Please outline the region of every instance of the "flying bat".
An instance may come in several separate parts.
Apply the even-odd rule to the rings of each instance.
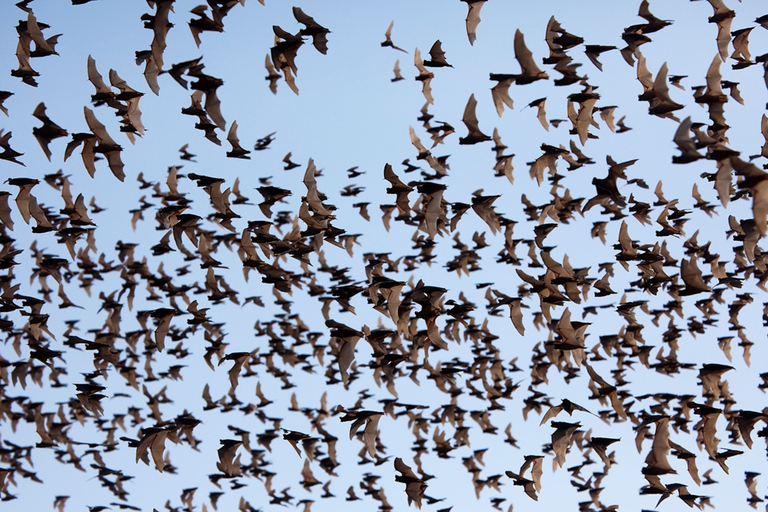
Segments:
[[[404,78],[401,74],[401,70],[399,64],[399,58],[395,63],[393,68],[394,78],[391,79],[392,82],[396,82],[402,80],[404,80]]]
[[[390,24],[388,28],[385,33],[385,41],[380,43],[382,47],[390,47],[396,50],[403,51],[401,52],[407,53],[407,51],[395,45],[394,44],[391,38],[391,34],[394,23],[394,19]]]
[[[305,28],[300,31],[302,36],[309,36],[313,38],[313,45],[320,53],[325,54],[327,53],[327,34],[330,33],[330,30],[320,25],[311,17],[307,15],[298,7],[293,7],[292,9],[294,16],[298,22],[305,25]]]
[[[468,4],[468,12],[466,20],[466,30],[469,42],[472,46],[476,38],[476,30],[481,20],[480,15],[481,10],[484,4],[488,0],[460,0]]]
[[[124,181],[125,175],[123,171],[123,163],[120,157],[120,153],[123,149],[108,134],[104,125],[98,121],[93,112],[88,107],[84,107],[84,112],[87,124],[99,143],[93,149],[94,152],[105,154],[110,170],[120,181]]]
[[[442,44],[440,40],[437,40],[429,50],[430,55],[430,59],[423,61],[423,65],[429,67],[454,67],[446,61],[445,57],[445,53],[442,49]]]
[[[472,93],[466,105],[462,120],[467,128],[468,132],[467,137],[459,137],[459,144],[466,145],[470,145],[485,141],[491,140],[491,138],[485,134],[479,129],[478,122],[476,115],[476,109],[477,101]]]
[[[231,158],[250,159],[248,155],[251,151],[245,149],[240,146],[238,137],[237,136],[237,128],[238,126],[236,121],[233,121],[230,127],[227,137],[227,141],[231,144],[232,150],[226,153],[226,156]]]
[[[533,58],[532,53],[525,44],[524,37],[518,28],[515,33],[514,42],[515,57],[518,61],[521,67],[521,73],[516,76],[516,83],[522,85],[531,83],[543,79],[549,79],[548,75],[538,67]]]
[[[0,129],[0,148],[3,150],[0,153],[0,159],[8,161],[19,164],[24,166],[26,165],[15,158],[24,154],[19,152],[18,152],[11,148],[9,141],[12,135],[11,131],[4,133],[2,129]]]

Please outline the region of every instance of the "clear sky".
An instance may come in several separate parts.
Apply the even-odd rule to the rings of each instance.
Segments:
[[[714,14],[732,24],[719,32],[710,1],[649,2],[661,29],[653,32],[639,14],[640,2],[490,1],[483,4],[473,45],[467,35],[467,3],[457,0],[365,2],[232,2],[217,31],[200,32],[198,48],[188,22],[212,16],[210,6],[173,1],[162,57],[164,71],[199,58],[200,72],[222,83],[201,105],[220,146],[205,138],[198,115],[184,115],[193,95],[165,71],[156,77],[159,90],[153,93],[135,53],[152,49],[152,16],[167,3],[94,0],[82,5],[41,0],[26,4],[34,16],[7,1],[0,6],[0,90],[14,93],[3,101],[0,126],[19,163],[0,157],[4,236],[0,360],[0,494],[3,510],[46,510],[61,495],[69,512],[87,507],[234,510],[244,499],[255,509],[295,508],[312,499],[311,510],[375,510],[383,504],[359,485],[370,474],[395,510],[408,508],[408,496],[394,464],[399,457],[426,486],[422,509],[579,510],[581,502],[624,510],[656,509],[662,487],[649,494],[645,474],[665,465],[648,454],[665,454],[673,471],[659,477],[670,495],[658,509],[688,510],[680,494],[707,496],[719,510],[748,508],[745,472],[765,472],[765,421],[756,422],[751,450],[739,436],[738,418],[764,408],[765,347],[763,261],[758,227],[766,215],[734,173],[721,172],[733,185],[727,207],[707,175],[753,157],[755,183],[762,183],[762,120],[768,97],[760,55],[768,54],[768,32],[753,20],[767,13],[761,2],[731,0]],[[318,52],[307,33],[295,56],[294,94],[282,73],[272,94],[264,60],[279,61],[275,33],[300,35],[295,6],[327,31],[327,53]],[[362,463],[363,437],[352,438],[339,410],[381,412],[393,398],[400,404],[379,419],[376,453],[382,464]],[[721,105],[728,130],[713,126],[708,104],[693,97],[721,53],[722,88],[737,82],[743,105],[732,95]],[[546,79],[509,85],[510,107],[497,112],[489,74],[524,75],[515,42],[521,37]],[[551,59],[545,34],[553,16],[564,32],[584,39],[565,51],[576,79],[565,86]],[[566,399],[588,410],[558,414],[553,421],[579,422],[561,468],[556,465],[549,408]],[[517,473],[530,455],[543,455],[541,487],[534,502],[504,471]],[[650,114],[637,64],[658,101],[664,94],[663,68],[684,88],[667,85],[674,119]],[[168,465],[138,462],[135,443],[155,432],[164,437]],[[130,107],[123,124],[137,130],[131,141],[115,108],[93,101],[88,56],[109,90],[112,105]],[[466,145],[465,109],[472,97],[481,134],[497,134],[507,148],[496,153],[492,139]],[[652,415],[669,415],[669,441],[694,454],[699,476],[711,468],[711,482],[696,483],[678,449],[666,455],[662,420]],[[394,209],[387,229],[381,215],[396,204],[393,182],[383,178],[387,163],[409,191],[406,223]],[[415,53],[427,61],[438,39],[449,66],[429,67],[431,95],[416,78]],[[56,54],[28,58],[36,87],[22,81],[18,43],[44,54],[34,22]],[[681,152],[673,138],[688,118],[700,135],[682,129],[678,140],[694,137],[701,160],[673,165]],[[49,119],[68,133],[49,142],[49,160],[32,132],[42,126],[40,103]],[[542,167],[540,184],[532,171],[544,145],[564,149],[554,177]],[[219,464],[221,440],[242,440],[240,474]],[[750,27],[748,65],[736,70],[730,32]],[[281,438],[288,430],[319,438],[312,460]],[[617,261],[622,224],[647,263]],[[488,306],[492,292],[521,301],[524,333],[514,327],[507,304]],[[621,408],[596,398],[587,365],[618,393]],[[597,438],[618,439],[609,469],[590,445]],[[400,358],[391,390],[382,375],[383,354]],[[167,337],[157,334],[162,308],[178,308]],[[714,408],[708,424],[695,412],[680,420],[689,401]],[[648,38],[626,63],[623,50],[629,33]],[[291,192],[269,210],[260,206],[272,186]],[[613,189],[605,184],[611,162],[629,163]],[[759,247],[746,253],[734,228],[752,230]],[[233,158],[228,136],[234,123],[247,158]],[[602,71],[585,54],[586,45],[616,46],[599,56]],[[196,447],[181,432],[183,417],[199,420],[193,431]],[[92,178],[80,153],[98,145]],[[21,178],[37,180],[30,212]],[[432,312],[426,305],[419,283],[436,288]],[[392,330],[381,349],[367,331]],[[744,452],[727,459],[728,475],[710,455]],[[733,367],[711,382],[706,365]],[[305,463],[321,484],[302,487]],[[417,458],[414,430],[420,425],[425,451]],[[189,305],[194,300],[207,317],[195,324]],[[459,422],[447,421],[452,402],[465,413]],[[374,270],[369,261],[378,253],[393,262]],[[330,437],[334,437],[338,467],[329,468]],[[497,196],[484,220],[481,196]],[[392,21],[391,41],[403,51],[380,45]],[[111,343],[111,356],[96,352],[94,342]],[[127,494],[118,496],[105,483],[119,480]],[[107,165],[120,156],[124,181]],[[705,290],[695,289],[698,282],[690,261],[701,270]],[[767,475],[759,475],[756,494],[763,499]],[[542,404],[524,419],[523,411],[533,398]],[[70,251],[62,241],[84,229]],[[546,129],[537,117],[540,98],[544,101]],[[601,294],[597,282],[607,280],[614,294]],[[704,439],[714,423],[719,445]],[[457,304],[472,306],[460,322]],[[653,252],[667,261],[651,269]],[[644,420],[649,436],[636,445]],[[206,386],[214,403],[210,408],[202,397]],[[667,205],[653,193],[660,182]],[[397,61],[404,80],[392,81]],[[384,277],[403,289],[379,286]],[[73,335],[93,343],[72,346]],[[505,442],[508,424],[517,446]],[[111,152],[104,131],[121,150]],[[187,83],[206,81],[181,72]],[[306,176],[314,164],[316,188]],[[350,486],[362,501],[347,500]],[[572,339],[584,348],[562,349]],[[605,244],[594,234],[604,225]],[[130,89],[109,86],[123,79]],[[62,353],[47,360],[44,349]]]

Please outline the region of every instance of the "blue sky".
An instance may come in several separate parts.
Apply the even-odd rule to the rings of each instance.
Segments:
[[[550,16],[586,43],[623,47],[622,30],[645,20],[637,16],[639,2],[541,2],[535,5],[491,0],[483,6],[475,43],[470,46],[466,32],[467,4],[458,1],[390,2],[244,2],[224,17],[224,32],[203,32],[199,49],[188,28],[195,2],[175,1],[164,56],[165,66],[200,57],[206,73],[224,81],[218,92],[226,130],[216,130],[222,146],[211,143],[180,110],[190,105],[190,94],[165,73],[158,76],[159,95],[151,93],[134,52],[149,49],[152,37],[140,17],[153,10],[146,3],[99,0],[78,6],[37,0],[29,4],[46,38],[60,33],[55,55],[32,59],[38,87],[31,87],[9,73],[16,68],[17,24],[28,15],[10,3],[0,6],[0,90],[12,92],[0,121],[25,167],[0,159],[4,180],[23,177],[41,180],[31,193],[55,212],[65,207],[60,193],[42,180],[60,169],[70,180],[72,194],[106,209],[88,213],[95,223],[93,259],[121,265],[116,244],[137,244],[133,255],[156,276],[166,273],[221,326],[226,354],[253,351],[261,362],[240,373],[236,396],[244,404],[257,404],[256,384],[272,403],[260,409],[283,428],[319,437],[306,414],[289,408],[294,392],[300,408],[318,409],[324,392],[329,410],[352,409],[363,392],[362,410],[380,411],[391,394],[374,380],[372,345],[360,338],[353,358],[360,376],[347,387],[327,382],[326,372],[339,374],[320,302],[307,284],[278,294],[253,270],[245,281],[237,248],[249,222],[275,220],[281,210],[297,220],[307,188],[303,181],[310,158],[318,169],[317,188],[334,207],[332,225],[358,237],[352,256],[326,240],[322,245],[324,262],[347,271],[354,284],[369,287],[363,254],[388,253],[400,270],[384,272],[392,280],[445,288],[443,300],[475,303],[473,328],[484,324],[495,337],[492,351],[517,389],[490,417],[498,434],[483,433],[468,412],[488,410],[489,401],[469,394],[483,383],[464,372],[455,377],[472,446],[455,446],[446,460],[435,455],[433,436],[453,437],[455,426],[430,420],[452,402],[423,368],[409,378],[411,363],[424,364],[424,350],[409,356],[395,385],[400,403],[423,406],[427,452],[420,457],[431,498],[444,499],[423,509],[490,507],[492,498],[503,498],[501,510],[576,510],[590,495],[576,492],[567,469],[583,462],[586,450],[571,445],[564,467],[553,470],[553,454],[544,452],[554,429],[533,412],[525,422],[521,411],[532,390],[531,355],[559,336],[554,327],[568,310],[574,323],[588,306],[607,306],[585,318],[589,364],[610,383],[618,360],[597,345],[609,335],[625,336],[627,321],[615,311],[620,302],[647,301],[648,312],[635,308],[644,344],[669,357],[665,334],[681,328],[676,358],[693,366],[670,377],[645,366],[634,355],[625,360],[625,406],[635,414],[654,411],[651,393],[685,393],[705,403],[698,371],[705,363],[734,366],[724,377],[736,403],[713,402],[721,411],[762,410],[766,399],[758,387],[764,359],[763,291],[750,276],[739,290],[710,279],[710,287],[723,290],[714,323],[701,335],[687,329],[704,314],[695,304],[709,293],[683,297],[681,314],[660,315],[656,326],[650,311],[664,309],[672,298],[663,287],[654,295],[630,288],[640,272],[635,262],[625,271],[615,259],[621,221],[639,244],[665,243],[675,260],[689,258],[685,244],[694,236],[736,272],[729,219],[752,219],[751,199],[744,197],[723,207],[712,184],[700,175],[718,171],[713,159],[675,166],[677,121],[649,115],[637,74],[616,49],[601,55],[602,72],[585,57],[583,44],[567,51],[599,97],[595,107],[612,107],[632,130],[614,134],[596,112],[587,142],[568,132],[567,96],[582,91],[581,85],[554,86],[557,70],[540,62],[549,54],[544,36]],[[107,422],[135,406],[145,421],[117,432],[115,450],[105,450],[92,416],[69,427],[69,438],[101,446],[72,445],[86,471],[55,461],[54,448],[33,448],[31,462],[43,485],[17,475],[5,491],[17,497],[3,505],[10,510],[46,510],[57,496],[69,495],[65,511],[123,502],[146,511],[181,506],[181,490],[195,487],[194,510],[212,509],[209,492],[222,492],[220,510],[234,509],[242,497],[260,510],[277,509],[258,477],[240,476],[241,489],[222,479],[220,491],[208,478],[217,472],[219,440],[238,438],[231,427],[247,431],[255,454],[258,436],[274,425],[240,411],[204,410],[203,389],[207,383],[214,400],[229,392],[231,360],[209,369],[203,357],[209,344],[200,327],[180,343],[190,354],[178,361],[175,339],[160,353],[153,348],[154,326],[149,318],[146,350],[140,346],[132,363],[140,377],[138,389],[131,388],[113,364],[96,382],[106,388],[101,402]],[[70,261],[63,289],[76,308],[61,308],[55,279],[47,277],[51,301],[43,306],[49,332],[38,339],[64,354],[62,387],[51,387],[44,367],[42,386],[2,381],[4,397],[24,396],[44,414],[66,411],[86,373],[94,371],[93,353],[64,346],[68,320],[78,319],[76,336],[89,339],[108,330],[101,292],[123,305],[116,346],[127,355],[129,333],[140,330],[139,312],[174,306],[186,313],[186,299],[153,296],[140,276],[130,308],[119,271],[108,273],[87,292],[79,286],[78,266],[54,232],[34,233],[14,202],[19,188],[6,181],[0,189],[9,193],[16,266],[6,271],[22,296],[44,297],[42,282],[34,275],[35,249]],[[594,162],[572,171],[559,159],[559,197],[583,198],[582,207],[597,193],[592,181],[608,175],[607,159],[636,162],[625,170],[629,180],[642,179],[649,188],[620,180],[620,194],[651,206],[650,225],[643,225],[625,206],[625,219],[611,219],[597,206],[559,224],[544,240],[553,259],[598,279],[605,275],[599,264],[613,261],[612,296],[596,296],[594,286],[582,301],[552,307],[552,326],[533,325],[541,303],[515,270],[540,278],[545,269],[532,266],[527,252],[539,222],[528,220],[521,197],[540,207],[552,201],[552,185],[529,177],[531,163],[542,155],[541,144],[571,149],[571,142]],[[408,505],[403,483],[394,482],[396,456],[415,469],[410,417],[384,415],[378,425],[383,465],[357,464],[362,445],[334,413],[323,425],[337,439],[338,475],[331,477],[313,460],[309,467],[337,498],[322,499],[320,485],[305,491],[299,482],[305,458],[279,437],[264,456],[275,493],[290,487],[291,507],[311,498],[313,510],[374,509],[379,505],[358,486],[364,473],[376,474],[390,504],[399,511]],[[494,211],[513,221],[519,266],[495,261],[505,242],[470,207],[452,231],[448,224],[432,239],[434,260],[409,270],[407,260],[430,238],[427,232],[393,219],[386,231],[379,206],[396,203],[382,174],[386,163],[412,188],[410,207],[421,208],[417,186],[428,187],[431,170],[411,142],[409,127],[436,158],[449,154],[443,199],[449,221],[459,203],[471,204],[475,195],[498,195]],[[639,48],[654,79],[665,62],[671,75],[687,75],[669,94],[682,107],[676,117],[709,124],[708,111],[691,97],[719,50],[709,2],[651,2],[650,11],[671,23]],[[757,423],[751,451],[740,440],[730,444],[725,413],[716,422],[720,448],[745,452],[728,460],[729,475],[698,446],[695,414],[687,432],[671,430],[670,440],[695,453],[700,475],[709,468],[718,484],[697,487],[680,458],[668,457],[677,474],[662,476],[663,484],[683,483],[692,494],[710,496],[715,507],[748,507],[744,473],[765,466]],[[213,302],[205,290],[206,272],[189,238],[183,244],[196,258],[187,262],[179,250],[158,256],[150,250],[167,233],[154,218],[163,200],[136,180],[139,173],[165,193],[170,165],[179,168],[178,190],[190,200],[187,213],[201,216],[197,235],[220,237],[214,272],[237,292],[237,301]],[[609,424],[583,411],[559,414],[556,421],[579,421],[585,436],[621,438],[598,500],[607,507],[654,509],[659,496],[637,494],[646,483],[641,471],[653,441],[646,440],[638,454],[632,420]],[[723,79],[739,83],[744,106],[731,99],[723,106],[729,127],[725,144],[746,160],[766,143],[759,126],[768,98],[761,64],[732,71],[732,58],[721,64]],[[136,450],[119,437],[139,439],[141,428],[155,427],[142,386],[153,396],[165,389],[162,417],[166,422],[187,411],[202,422],[193,430],[201,445],[165,443],[175,475],[136,461]],[[307,38],[296,56],[298,96],[280,79],[276,95],[269,91],[264,60],[274,43],[273,24],[295,34],[301,27],[292,14],[294,4],[329,30],[327,55],[320,54]],[[111,68],[138,92],[145,134],[130,142],[109,107],[92,105],[86,64],[89,54],[106,82]],[[82,107],[89,107],[121,149],[126,177],[121,184],[100,159],[92,179],[85,170],[78,147],[66,162],[62,158],[73,133],[89,131]],[[258,329],[284,314],[297,315],[325,348],[321,364],[303,334],[297,342],[273,323],[275,334],[313,365],[312,374],[274,354],[275,367],[290,373],[290,390],[265,367],[270,341]],[[487,447],[480,479],[518,470],[526,455],[544,454],[542,489],[535,503],[505,475],[498,491],[487,486],[478,496],[462,460]],[[513,50],[516,29],[549,79],[509,87],[514,108],[497,115],[488,74],[521,72]],[[425,59],[438,39],[452,68],[433,68],[431,126],[447,123],[456,130],[435,146],[418,116],[426,101],[412,60],[417,47]],[[554,365],[536,388],[555,405],[566,398],[594,412],[611,408],[592,399],[585,367],[572,379]],[[496,128],[512,159],[514,182],[494,175],[494,142],[459,145],[467,131],[461,118],[470,95],[476,98],[479,130],[490,136]],[[208,196],[187,173],[223,178],[222,192],[238,183],[249,204],[231,204],[233,232],[207,219],[214,211]],[[331,301],[329,317],[356,330],[397,327],[359,293],[350,300],[354,313]],[[755,26],[749,38],[752,57],[766,53],[768,34],[752,20],[764,14],[758,2],[729,3],[736,13],[731,30]],[[509,297],[522,297],[525,335],[518,334],[506,313],[489,315],[483,282]],[[658,237],[656,220],[664,208],[652,192],[661,179],[664,195],[690,218],[679,236]],[[127,501],[120,501],[101,486],[87,449],[99,449],[106,466],[129,475]],[[17,421],[0,417],[0,439],[24,447],[40,442],[33,414]],[[49,163],[31,132],[41,123],[30,114],[44,101],[47,115],[71,135],[51,142]],[[480,361],[462,326],[462,342],[447,340],[448,350],[429,350],[428,365]],[[259,252],[260,258],[297,274],[313,272],[328,294],[334,284],[316,252],[308,256],[311,266]],[[227,158],[227,132],[235,120],[241,146],[251,151],[258,140],[274,132],[274,143],[246,159]],[[460,275],[445,266],[483,234],[488,247],[477,249],[479,270]],[[730,330],[728,306],[746,292],[752,296],[737,317],[751,346],[751,366],[743,359],[737,331]],[[266,184],[292,191],[268,219],[257,205]],[[0,345],[0,356],[10,363],[30,362],[29,334],[15,351],[12,340]],[[545,130],[529,103],[546,96],[547,120],[566,120]],[[147,360],[156,376],[181,363],[181,380],[147,378]],[[711,217],[693,205],[692,186],[715,208]],[[142,199],[152,204],[132,230],[130,218]],[[593,451],[581,477],[601,471],[602,463]],[[22,331],[28,318],[16,310],[2,314]],[[675,492],[658,509],[687,510]],[[408,53],[379,45],[393,19],[392,41]],[[605,221],[606,245],[591,235],[594,223]],[[731,361],[718,346],[718,338],[733,336]],[[293,224],[269,231],[290,241]],[[509,423],[520,448],[502,442]],[[370,222],[358,215],[358,202],[369,202]],[[195,161],[181,161],[178,149],[186,143]],[[180,331],[187,327],[187,313],[170,321]],[[289,151],[298,168],[284,171],[283,159]],[[342,194],[348,184],[364,189],[355,197]],[[391,82],[397,59],[405,80]],[[350,485],[363,503],[344,500]],[[422,170],[405,174],[405,158]],[[442,312],[436,323],[442,330],[451,316]],[[413,331],[428,329],[423,319],[413,321]],[[242,464],[249,464],[252,456],[241,446]],[[712,274],[708,264],[698,259],[705,276]],[[764,496],[765,483],[758,477],[758,495]],[[264,308],[245,301],[260,296]],[[405,347],[415,335],[400,333]],[[352,166],[365,174],[347,177]]]

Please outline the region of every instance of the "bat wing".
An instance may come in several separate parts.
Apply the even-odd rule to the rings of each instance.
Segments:
[[[48,54],[53,54],[55,53],[54,49],[50,46],[48,41],[45,39],[33,13],[30,11],[28,14],[27,29],[38,50],[42,50]]]
[[[97,138],[100,144],[118,146],[116,142],[109,136],[104,125],[96,118],[92,110],[87,107],[84,107],[85,118],[89,128]]]
[[[522,33],[517,28],[514,39],[514,45],[515,57],[521,66],[523,75],[530,76],[536,76],[541,74],[542,72],[533,59],[532,53],[525,44],[524,37]]]
[[[307,28],[314,27],[321,27],[312,17],[303,12],[301,8],[297,7],[293,7],[292,11],[296,20],[300,23],[305,25]]]
[[[701,269],[697,265],[696,260],[692,258],[681,261],[681,269],[680,274],[682,279],[686,285],[686,289],[693,293],[698,293],[711,290],[704,281]]]
[[[678,159],[683,160],[695,160],[703,157],[698,152],[695,142],[691,136],[691,130],[692,122],[690,116],[682,120],[672,140],[675,142],[682,154]]]
[[[468,12],[466,20],[466,29],[468,38],[471,45],[472,45],[476,39],[476,30],[481,20],[480,15],[481,10],[486,0],[468,2]]]
[[[287,67],[282,68],[284,76],[286,83],[293,92],[297,95],[299,94],[299,90],[295,83],[295,77],[294,77],[290,66],[285,66]]]
[[[510,318],[514,326],[520,335],[524,335],[525,329],[523,323],[523,315],[521,307],[521,300],[517,299],[518,300],[513,300],[508,304],[510,309]]]
[[[459,140],[460,144],[472,144],[490,139],[490,137],[485,134],[479,129],[479,125],[476,113],[477,102],[473,94],[471,94],[464,111],[462,120],[467,128],[468,130],[468,136]]]
[[[445,57],[445,53],[442,49],[442,44],[440,40],[437,40],[433,45],[429,51],[431,60],[437,65],[446,66],[451,66],[447,62]]]
[[[394,469],[402,474],[399,478],[404,479],[420,481],[420,480],[409,466],[404,463],[400,457],[396,457],[394,463]]]
[[[313,45],[320,53],[325,55],[327,52],[327,34],[326,30],[321,32],[317,32],[313,34]]]
[[[654,85],[653,77],[652,73],[648,70],[645,57],[638,50],[636,53],[638,59],[637,66],[637,78],[643,86],[645,94],[653,89]]]
[[[277,83],[280,77],[280,76],[275,69],[271,58],[269,54],[267,54],[265,60],[265,67],[268,73],[266,79],[270,81],[269,87],[273,94],[276,94],[277,90]]]
[[[508,108],[513,109],[513,101],[509,95],[509,89],[514,80],[513,78],[508,78],[498,82],[491,90],[494,104],[496,108],[497,114],[501,117],[503,113],[505,104]]]
[[[476,109],[477,101],[472,93],[465,107],[462,120],[467,127],[471,131],[479,131],[478,120],[476,114]]]
[[[157,78],[161,72],[161,67],[158,66],[151,52],[140,56],[140,52],[137,52],[136,62],[138,66],[143,60],[145,63],[144,76],[147,83],[150,88],[155,95],[159,95],[160,88],[158,83]]]
[[[168,32],[172,25],[169,22],[168,17],[172,7],[172,2],[156,2],[156,13],[153,22],[153,40],[151,44],[151,50],[153,59],[157,67],[161,69],[163,65],[163,54],[166,47],[166,37]]]
[[[582,146],[584,145],[589,136],[588,130],[593,121],[592,115],[597,99],[592,98],[583,102],[577,116],[577,130]]]
[[[375,457],[376,453],[376,440],[379,433],[378,424],[383,414],[377,413],[368,417],[364,431],[364,442],[368,452],[371,457]]]
[[[418,137],[415,132],[414,128],[411,126],[409,126],[410,139],[413,145],[418,149],[420,154],[424,154],[428,153],[428,151]],[[391,166],[390,169],[391,172]]]
[[[319,196],[316,179],[315,177],[316,169],[313,159],[310,158],[308,164],[303,180],[303,182],[307,188],[307,202],[314,212],[320,215],[328,216],[332,215],[332,212],[325,208]]]
[[[717,44],[720,58],[724,63],[727,59],[728,55],[728,47],[731,40],[731,28],[733,17],[725,17],[717,22],[718,27]]]
[[[216,89],[205,91],[205,98],[204,107],[207,114],[216,126],[222,130],[225,130],[226,122],[221,114],[220,105],[220,101],[216,93]]]
[[[227,140],[232,146],[234,150],[241,147],[239,143],[239,139],[237,135],[237,122],[233,121],[228,132],[227,136]]]
[[[91,82],[97,89],[97,94],[112,94],[112,90],[105,83],[102,76],[98,71],[96,67],[95,61],[90,54],[87,61],[87,68],[88,78]]]
[[[720,70],[721,59],[717,54],[710,65],[706,74],[706,80],[707,88],[706,86],[705,96],[724,96],[724,94],[721,87],[722,77]]]
[[[545,108],[546,98],[545,98],[540,102],[538,103],[537,108],[537,118],[546,131],[549,131],[549,124],[546,118],[546,112]]]
[[[354,360],[354,356],[355,346],[358,340],[357,338],[351,337],[347,337],[342,342],[339,352],[338,360],[339,368],[343,382],[346,385],[348,378],[347,370]]]
[[[395,64],[393,68],[394,77],[391,81],[395,82],[396,81],[402,80],[404,79],[402,75],[401,74],[401,70],[399,64],[399,60],[396,60]]]
[[[669,95],[669,89],[667,77],[668,72],[667,63],[665,62],[660,69],[653,84],[653,90],[655,97],[651,102],[649,110],[652,114],[662,114],[683,108],[683,106],[673,101]]]
[[[432,75],[432,74],[424,65],[420,50],[416,47],[414,54],[414,64],[417,68],[420,73],[416,80],[427,78],[425,77]]]
[[[94,149],[97,142],[96,137],[88,133],[89,137],[85,139],[81,140],[83,144],[83,148],[81,151],[81,156],[84,165],[89,175],[93,178],[95,174],[95,158]],[[80,144],[80,141],[76,143],[73,141],[68,144],[67,149],[72,149],[72,150]]]
[[[768,180],[762,180],[750,189],[753,199],[753,213],[755,224],[762,236],[765,236],[768,231]]]

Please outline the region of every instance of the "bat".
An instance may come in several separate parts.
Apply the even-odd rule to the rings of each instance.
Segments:
[[[391,79],[392,82],[396,82],[402,80],[404,80],[404,78],[401,74],[401,70],[399,64],[399,60],[396,60],[396,61],[393,68],[394,78]]]
[[[459,137],[459,144],[464,145],[472,145],[481,142],[491,140],[491,138],[485,134],[479,129],[478,120],[476,114],[476,108],[477,102],[473,94],[471,94],[464,111],[462,119],[468,130],[467,137]]]
[[[120,153],[123,149],[108,134],[104,125],[98,121],[93,112],[88,107],[84,107],[84,111],[86,122],[96,138],[98,142],[93,149],[94,152],[105,154],[110,170],[120,181],[124,181],[125,175],[123,171],[123,163],[120,157]]]
[[[394,19],[388,27],[385,33],[385,41],[380,43],[382,47],[390,47],[396,50],[403,51],[401,52],[408,53],[407,51],[395,45],[394,44],[391,38],[391,34],[394,23]]]
[[[493,100],[498,116],[502,117],[505,106],[513,110],[513,101],[509,94],[509,87],[515,82],[516,76],[507,74],[496,74],[490,73],[490,79],[498,82],[491,90]]]
[[[548,75],[538,67],[533,58],[532,53],[525,44],[524,37],[518,28],[515,33],[514,44],[515,57],[521,67],[521,74],[516,76],[516,83],[522,85],[531,83],[541,79],[549,79]]]
[[[591,62],[602,72],[602,63],[598,59],[601,54],[608,51],[618,49],[614,46],[600,45],[585,45],[585,53]]]
[[[442,49],[442,44],[440,40],[437,40],[429,50],[430,55],[430,59],[423,61],[423,65],[429,67],[454,67],[446,61],[445,57],[445,53]]]
[[[0,148],[3,150],[0,153],[0,159],[16,163],[25,167],[24,163],[15,158],[24,154],[19,152],[18,152],[11,148],[9,141],[12,136],[12,131],[5,132],[0,128]]]
[[[231,125],[227,136],[227,140],[230,144],[232,146],[232,150],[226,153],[226,156],[231,158],[250,159],[248,155],[251,151],[245,149],[241,147],[239,143],[239,139],[237,135],[237,128],[238,126],[236,121],[233,121]]]
[[[277,90],[277,83],[281,75],[276,71],[271,58],[268,53],[265,59],[265,66],[268,73],[264,80],[269,80],[269,87],[273,94],[276,94]]]
[[[466,22],[466,32],[471,46],[476,39],[476,30],[481,20],[480,15],[481,10],[484,4],[488,0],[460,0],[467,3],[468,11]]]
[[[292,9],[294,16],[299,23],[305,25],[305,28],[300,31],[301,35],[306,36],[311,36],[313,39],[313,46],[322,54],[327,54],[327,34],[330,33],[330,30],[320,25],[311,17],[307,15],[298,7],[293,7]]]

